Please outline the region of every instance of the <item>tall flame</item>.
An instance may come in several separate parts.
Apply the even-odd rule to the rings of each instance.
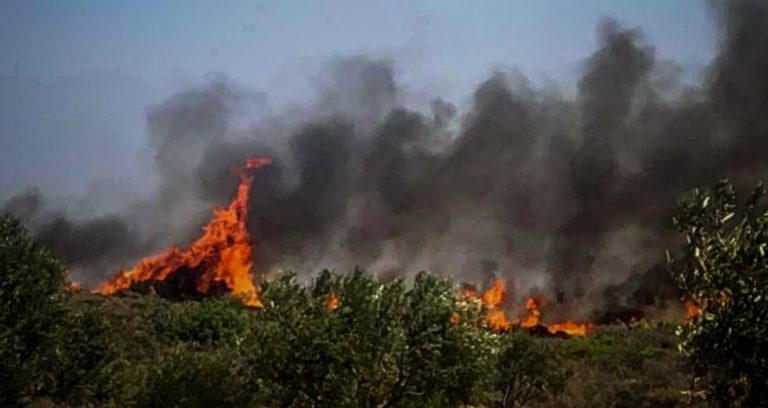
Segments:
[[[173,246],[160,254],[142,260],[132,269],[120,272],[95,291],[102,294],[112,294],[120,290],[129,288],[133,283],[151,280],[164,280],[177,271],[183,268],[202,268],[202,274],[197,278],[196,285],[197,291],[202,294],[207,294],[213,285],[223,285],[231,292],[242,297],[245,304],[254,307],[262,307],[252,275],[252,246],[247,232],[248,198],[252,180],[248,171],[271,164],[270,158],[251,158],[237,171],[240,181],[235,199],[225,208],[215,208],[213,218],[203,229],[203,235],[194,242],[189,248],[183,249]]]
[[[528,315],[521,318],[519,322],[520,327],[527,329],[529,329],[539,325],[541,314],[540,308],[541,306],[541,301],[535,298],[531,297],[526,300],[526,308]]]
[[[510,329],[512,325],[505,315],[504,311],[499,309],[506,297],[506,286],[504,281],[500,280],[496,280],[488,290],[482,294],[482,300],[489,308],[486,318],[489,326],[494,330],[499,331],[505,331]]]
[[[495,308],[500,306],[504,300],[506,296],[506,285],[504,281],[500,280],[495,280],[490,288],[483,293],[482,298],[483,302],[490,306]]]

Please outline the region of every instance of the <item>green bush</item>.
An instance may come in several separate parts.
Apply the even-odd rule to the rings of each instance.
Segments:
[[[455,291],[448,281],[423,273],[417,276],[410,290],[399,279],[382,285],[359,270],[351,274],[340,276],[323,271],[309,288],[297,283],[292,275],[264,284],[263,297],[266,308],[256,314],[252,342],[247,353],[252,360],[252,371],[275,406],[339,406],[344,407],[367,406],[457,406],[472,399],[475,387],[490,370],[490,366],[482,366],[492,358],[492,352],[482,340],[479,326],[451,324],[451,316],[455,309]],[[325,304],[331,293],[341,301],[336,309],[328,310]]]
[[[41,394],[59,402],[74,406],[103,405],[117,397],[120,391],[121,384],[114,382],[112,377],[122,363],[120,359],[121,352],[111,334],[114,329],[106,309],[99,305],[87,305],[67,313],[60,327],[56,340],[52,345],[53,356],[47,377],[47,385]]]
[[[173,304],[162,302],[154,302],[149,314],[149,319],[156,338],[165,342],[188,342],[203,345],[239,344],[248,335],[251,319],[250,313],[235,298],[222,297],[196,302],[192,301]]]
[[[48,251],[31,240],[18,221],[9,216],[1,216],[0,221],[0,306],[0,405],[14,405],[29,396],[34,395],[44,386],[43,379],[48,373],[47,366],[51,357],[51,347],[64,314],[63,289],[65,282],[65,272],[63,267]]]
[[[553,346],[558,350],[564,364],[571,374],[563,394],[557,397],[558,406],[579,407],[675,407],[686,403],[684,393],[690,389],[690,375],[683,357],[676,349],[677,339],[666,325],[651,325],[637,324],[630,326],[599,326],[590,336],[553,342]]]
[[[559,394],[564,390],[568,374],[556,349],[544,343],[538,343],[528,335],[513,332],[504,337],[502,348],[497,361],[497,390],[501,394],[500,407],[507,408],[517,406],[524,406],[534,399]]]
[[[744,205],[739,205],[733,185],[726,180],[706,190],[695,190],[691,196],[679,203],[674,223],[686,238],[684,253],[679,259],[670,259],[670,267],[685,296],[702,307],[702,314],[680,328],[681,348],[689,358],[697,377],[706,387],[709,400],[721,406],[743,406],[747,407],[768,406],[768,304],[768,208],[763,187],[758,186]]]
[[[159,349],[154,359],[143,364],[134,366],[129,374],[125,376],[127,380],[135,382],[136,392],[132,401],[123,401],[120,406],[132,405],[138,407],[172,407],[177,408],[230,407],[246,407],[254,405],[254,393],[246,367],[242,365],[240,356],[236,350],[229,347],[223,347],[212,349],[201,349],[194,346],[182,344]]]

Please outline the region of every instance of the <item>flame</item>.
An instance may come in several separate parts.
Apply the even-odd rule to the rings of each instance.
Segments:
[[[686,321],[689,321],[701,314],[701,308],[697,303],[692,300],[686,300],[684,305],[686,310]]]
[[[541,323],[541,308],[546,305],[546,300],[539,297],[528,297],[525,304],[526,314],[516,321],[510,321],[501,307],[506,297],[506,283],[501,280],[495,280],[489,289],[482,294],[480,298],[487,307],[486,320],[491,329],[497,331],[506,331],[515,325],[524,329],[532,329],[538,326],[544,327],[550,334],[565,333],[570,336],[584,336],[595,327],[591,322],[578,322],[571,320],[549,324]],[[462,285],[462,295],[467,298],[477,298],[476,294],[469,285]]]
[[[512,327],[512,323],[508,320],[504,311],[500,310],[490,310],[486,317],[488,323],[491,328],[496,331],[507,331]]]
[[[462,284],[461,293],[463,297],[471,299],[477,298],[477,291],[475,287],[471,285],[467,284]]]
[[[246,161],[242,168],[237,169],[240,180],[235,199],[227,207],[214,209],[213,219],[203,228],[203,235],[199,238],[187,249],[180,249],[175,245],[158,255],[141,260],[135,267],[127,271],[121,271],[94,292],[104,294],[113,294],[118,291],[129,288],[133,283],[150,280],[164,280],[181,268],[204,268],[196,283],[197,291],[202,294],[208,293],[212,285],[224,284],[229,291],[242,297],[245,304],[252,307],[263,307],[258,297],[258,291],[253,282],[252,268],[252,247],[246,228],[248,200],[252,179],[247,170],[259,168],[271,164],[270,158],[253,158]]]
[[[502,303],[506,296],[506,285],[504,281],[500,280],[496,280],[487,291],[483,293],[482,298],[483,302],[492,307],[498,307]]]
[[[535,298],[531,297],[526,300],[526,308],[528,315],[524,317],[518,322],[519,326],[525,329],[529,329],[538,325],[540,320],[541,314],[540,308],[543,303]]]
[[[584,323],[575,322],[570,320],[566,320],[565,322],[557,323],[546,325],[548,331],[552,334],[557,334],[558,332],[562,332],[567,334],[570,336],[584,336],[593,329],[594,325],[588,322]]]
[[[487,291],[484,292],[481,298],[483,302],[488,306],[489,310],[486,316],[487,323],[494,331],[505,331],[510,329],[512,324],[507,318],[503,310],[499,310],[499,306],[502,304],[506,297],[506,285],[504,281],[500,280],[496,280]]]
[[[570,336],[585,336],[594,326],[591,322],[584,323],[576,322],[571,320],[567,320],[563,322],[558,322],[550,324],[541,323],[541,308],[546,305],[546,301],[542,298],[529,297],[526,301],[526,309],[529,315],[522,317],[518,323],[521,328],[528,329],[538,326],[544,326],[550,334],[565,333]]]
[[[458,324],[461,322],[461,317],[458,312],[453,312],[451,315],[449,320],[451,324],[457,325]]]
[[[329,293],[329,295],[328,295],[325,303],[325,307],[327,311],[331,312],[337,309],[340,305],[340,299],[333,293]]]

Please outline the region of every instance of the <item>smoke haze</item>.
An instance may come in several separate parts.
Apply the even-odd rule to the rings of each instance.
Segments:
[[[314,102],[285,112],[264,115],[246,129],[232,125],[242,106],[259,97],[222,77],[186,90],[149,109],[146,122],[159,186],[156,195],[99,218],[56,212],[38,190],[30,189],[6,203],[4,208],[30,224],[40,240],[50,246],[82,281],[92,284],[169,244],[188,244],[208,219],[212,206],[229,202],[238,182],[230,170],[249,156],[269,155],[274,165],[256,172],[248,226],[255,245],[256,274],[264,276],[286,268],[308,274],[327,266],[346,270],[358,264],[383,277],[408,276],[423,268],[481,285],[492,275],[507,279],[518,297],[531,292],[567,299],[570,312],[584,315],[603,308],[662,306],[676,294],[662,262],[664,249],[677,245],[670,221],[672,205],[680,193],[727,175],[739,182],[758,181],[768,164],[768,3],[758,0],[711,2],[720,25],[719,50],[702,83],[687,85],[673,63],[660,59],[639,30],[608,19],[596,29],[597,47],[585,61],[574,97],[553,87],[537,88],[519,74],[499,71],[477,86],[469,110],[461,111],[447,101],[435,99],[428,110],[409,107],[407,93],[398,82],[394,62],[361,56],[334,59],[318,78]]]

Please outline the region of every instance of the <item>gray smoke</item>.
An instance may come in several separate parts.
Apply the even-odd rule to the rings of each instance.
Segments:
[[[663,306],[677,295],[662,262],[663,251],[678,244],[670,225],[672,204],[681,193],[725,175],[745,184],[755,181],[768,169],[768,3],[758,0],[712,2],[721,27],[719,50],[703,84],[685,85],[674,63],[658,57],[639,29],[628,29],[609,19],[597,28],[597,49],[585,62],[576,97],[567,97],[554,88],[538,89],[517,73],[496,72],[476,88],[470,108],[462,112],[448,102],[436,99],[428,112],[408,107],[408,92],[398,85],[392,62],[359,57],[335,59],[316,80],[317,92],[314,102],[287,112],[260,115],[247,129],[233,125],[251,94],[222,78],[178,94],[148,112],[148,126],[159,182],[157,195],[113,216],[76,222],[61,215],[39,214],[44,201],[38,193],[28,192],[6,204],[6,209],[31,221],[40,238],[96,282],[112,272],[101,268],[106,265],[116,268],[171,243],[187,244],[209,217],[211,206],[225,204],[233,196],[237,180],[230,170],[249,156],[272,156],[274,164],[255,173],[249,225],[255,245],[256,273],[267,276],[282,268],[308,274],[325,267],[348,269],[357,264],[382,277],[405,276],[425,268],[477,284],[488,280],[489,273],[507,279],[519,297],[535,291],[566,303],[569,313],[585,315],[596,310]]]

